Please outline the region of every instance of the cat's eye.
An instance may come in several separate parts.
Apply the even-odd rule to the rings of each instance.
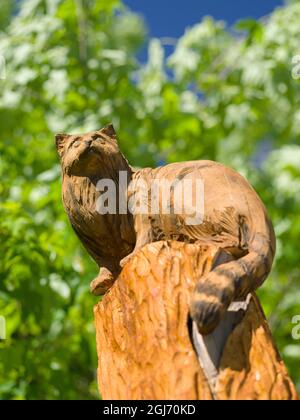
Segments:
[[[92,140],[96,140],[103,144],[106,143],[105,139],[102,138],[104,137],[100,137],[102,136],[98,134],[94,134],[92,137]]]
[[[73,139],[70,143],[68,148],[74,147],[78,147],[79,146],[81,142],[80,138],[76,137],[78,138]]]

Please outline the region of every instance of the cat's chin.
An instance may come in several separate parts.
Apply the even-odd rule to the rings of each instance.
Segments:
[[[101,163],[99,156],[94,151],[90,150],[80,156],[80,158],[74,161],[69,165],[65,168],[67,175],[71,176],[86,177],[95,177],[100,173]]]

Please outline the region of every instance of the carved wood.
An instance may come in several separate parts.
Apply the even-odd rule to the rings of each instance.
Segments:
[[[103,399],[197,399],[201,400],[222,399],[298,399],[295,388],[278,353],[257,298],[253,295],[245,316],[228,338],[221,360],[218,380],[215,392],[213,393],[199,362],[191,340],[191,332],[189,326],[189,308],[193,290],[200,277],[208,273],[216,262],[227,258],[223,251],[215,246],[204,246],[173,241],[152,243],[146,246],[126,264],[117,280],[101,301],[94,308],[98,355],[99,359],[98,372],[99,389]]]
[[[158,241],[169,240],[191,243],[198,241],[209,246],[217,246],[230,252],[234,258],[208,273],[196,287],[190,306],[190,313],[202,334],[212,333],[219,326],[232,303],[260,287],[267,277],[272,267],[276,244],[272,223],[262,202],[247,180],[233,170],[219,163],[206,160],[173,163],[156,168],[133,169],[120,150],[114,127],[110,125],[99,130],[83,134],[57,134],[56,145],[61,160],[62,174],[62,196],[64,207],[75,232],[101,270],[90,286],[93,294],[100,295],[108,290],[119,275],[122,267],[147,244]]]

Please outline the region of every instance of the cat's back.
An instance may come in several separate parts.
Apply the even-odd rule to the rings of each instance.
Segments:
[[[154,169],[148,168],[140,171],[142,176],[144,170],[150,184],[153,180],[166,181],[170,183],[182,181],[184,189],[184,180],[199,180],[203,185],[203,195],[205,214],[209,216],[216,210],[222,210],[226,208],[231,207],[235,209],[237,213],[250,217],[251,210],[259,217],[263,217],[265,213],[265,209],[263,204],[255,191],[247,180],[240,174],[236,171],[218,162],[207,160],[200,160],[196,161],[180,162],[168,164]]]

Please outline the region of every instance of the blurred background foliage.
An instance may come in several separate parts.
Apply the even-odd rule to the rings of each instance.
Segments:
[[[278,242],[276,262],[270,277],[259,293],[279,348],[293,378],[300,390],[300,342],[292,339],[292,317],[300,312],[299,262],[300,214],[300,84],[292,57],[300,53],[300,1],[291,1],[262,21],[246,20],[229,29],[224,24],[208,17],[198,24],[188,29],[178,41],[171,56],[165,57],[161,40],[147,38],[146,26],[141,17],[128,10],[117,0],[1,0],[0,27],[0,52],[6,59],[6,80],[0,80],[0,239],[0,314],[7,318],[7,340],[0,342],[0,399],[97,399],[95,340],[92,319],[92,309],[96,299],[90,296],[88,286],[98,269],[84,251],[71,229],[61,203],[60,170],[53,139],[56,132],[81,132],[97,129],[109,122],[113,122],[119,134],[121,148],[133,165],[141,166],[193,159],[214,159],[234,167],[249,179],[262,197],[274,221]],[[147,63],[139,63],[136,57],[140,47],[146,43],[149,51]]]

